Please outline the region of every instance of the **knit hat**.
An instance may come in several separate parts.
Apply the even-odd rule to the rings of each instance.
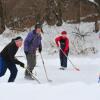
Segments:
[[[15,40],[23,40],[22,37],[19,36],[14,39]]]
[[[66,31],[62,31],[61,34],[64,35],[62,34],[67,34],[67,32]]]

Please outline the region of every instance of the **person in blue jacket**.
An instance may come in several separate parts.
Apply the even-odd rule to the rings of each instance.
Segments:
[[[35,65],[36,67],[36,51],[38,50],[40,54],[42,50],[42,46],[41,39],[42,41],[41,33],[43,32],[42,29],[41,25],[40,24],[36,24],[35,27],[35,29],[33,31],[29,32],[24,42],[24,51],[26,55],[27,63],[27,68],[32,74],[32,70],[33,72]],[[25,77],[26,79],[30,79],[31,81],[32,78],[29,72],[26,70],[25,73]]]

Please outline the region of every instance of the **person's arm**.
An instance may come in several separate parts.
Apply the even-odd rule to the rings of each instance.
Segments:
[[[9,56],[9,59],[12,63],[20,65],[22,67],[24,67],[24,63],[23,63],[18,60],[16,59],[18,58],[13,57],[11,54],[10,52],[8,56]]]
[[[58,48],[59,46],[59,42],[61,38],[60,36],[56,38],[55,37],[55,41]]]
[[[41,40],[42,42],[42,37],[40,35],[40,44],[38,50],[40,54],[42,50],[42,44]]]
[[[41,53],[42,49],[42,44],[40,44],[39,47],[38,51],[39,49],[39,53]]]
[[[14,63],[19,65],[24,68],[24,63],[23,63],[16,58],[14,58],[13,61]]]
[[[65,43],[66,41],[65,45],[66,43],[64,51],[66,54],[66,52],[69,48],[69,39],[67,37]]]
[[[31,33],[29,33],[24,42],[24,51],[27,52],[28,52],[29,47],[31,42],[32,42],[33,38],[33,34]]]

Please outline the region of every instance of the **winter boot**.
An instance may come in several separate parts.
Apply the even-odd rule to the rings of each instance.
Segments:
[[[25,71],[25,79],[31,80],[35,80],[34,79],[28,71]],[[30,71],[31,73],[33,72],[31,71]]]
[[[60,67],[62,68],[58,68],[61,70],[66,70],[66,67]]]

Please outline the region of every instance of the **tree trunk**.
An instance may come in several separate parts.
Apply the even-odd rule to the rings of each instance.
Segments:
[[[0,34],[2,34],[4,32],[5,28],[4,17],[3,12],[3,8],[1,0],[0,1]]]
[[[95,23],[95,32],[98,32],[99,31],[99,27],[98,20],[96,20]]]

